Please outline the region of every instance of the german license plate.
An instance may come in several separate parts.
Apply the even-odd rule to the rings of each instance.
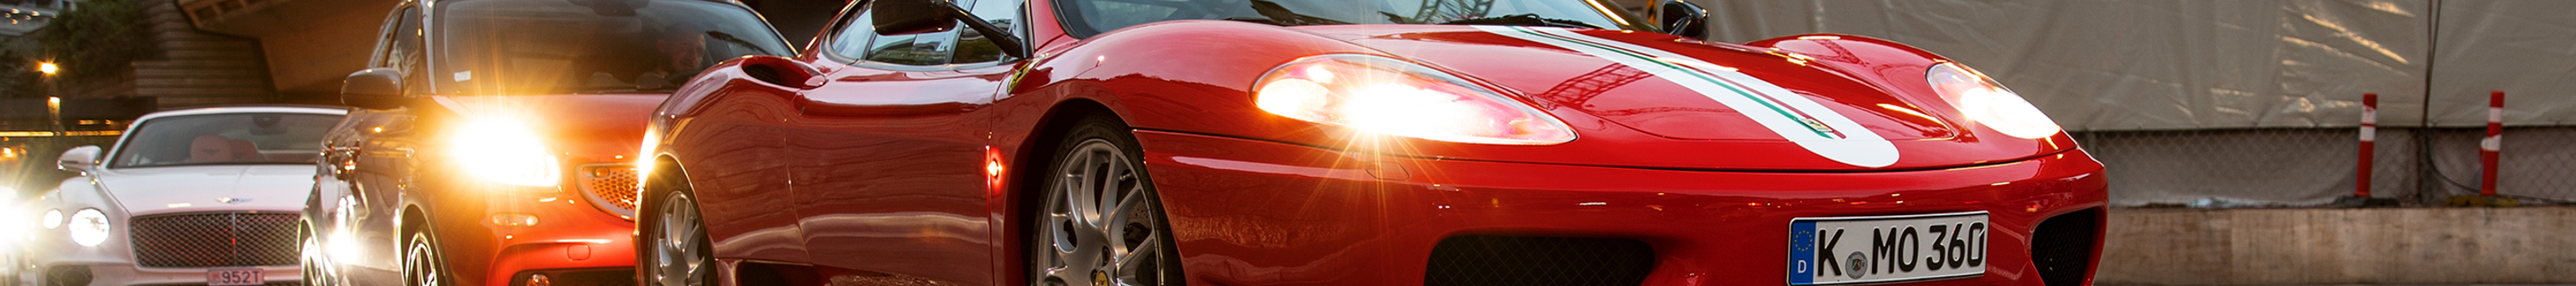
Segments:
[[[265,278],[262,269],[256,268],[219,268],[206,271],[206,284],[212,286],[260,285],[265,284]]]
[[[1976,276],[1985,272],[1990,226],[1987,212],[1976,212],[1896,216],[1795,218],[1791,225],[1788,268],[1788,285],[1825,285],[1900,282]]]

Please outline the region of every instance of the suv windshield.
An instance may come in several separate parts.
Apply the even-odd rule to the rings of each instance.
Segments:
[[[1448,24],[1549,26],[1653,31],[1636,17],[1626,14],[1612,4],[1595,0],[1069,0],[1056,2],[1066,18],[1065,26],[1072,35],[1083,37],[1130,26],[1161,21],[1198,19],[1243,21],[1285,26],[1356,24]]]
[[[750,11],[728,3],[700,0],[481,0],[443,2],[435,7],[437,70],[425,78],[439,83],[439,94],[528,94],[668,92],[718,61],[748,55],[788,55],[793,54],[767,24]]]
[[[110,167],[123,168],[187,165],[239,164],[312,164],[317,155],[323,134],[342,120],[343,116],[335,115],[288,113],[235,113],[162,117],[143,121],[134,133],[129,134],[110,163]]]

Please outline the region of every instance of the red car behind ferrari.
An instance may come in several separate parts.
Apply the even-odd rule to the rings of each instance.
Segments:
[[[2098,254],[2106,194],[2102,167],[2048,118],[1996,80],[1930,52],[1887,41],[1844,35],[1803,35],[1737,44],[1698,41],[1704,16],[1689,3],[1665,2],[1646,20],[1598,0],[1389,1],[1293,0],[858,0],[796,57],[753,56],[727,61],[693,79],[655,110],[638,164],[646,168],[637,223],[637,271],[650,285],[1820,285],[1851,284],[2087,286]]]

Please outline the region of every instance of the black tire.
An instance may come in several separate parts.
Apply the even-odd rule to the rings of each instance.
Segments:
[[[1092,286],[1097,285],[1139,285],[1162,286],[1186,284],[1166,211],[1144,168],[1142,152],[1129,127],[1112,117],[1092,116],[1070,124],[1050,147],[1049,167],[1039,174],[1043,183],[1025,185],[1026,197],[1038,200],[1030,202],[1020,240],[1026,251],[1023,258],[1030,285]],[[1074,205],[1090,205],[1088,211]],[[1085,186],[1099,186],[1084,192]],[[1073,198],[1092,197],[1089,201]],[[1119,243],[1103,245],[1102,241]]]

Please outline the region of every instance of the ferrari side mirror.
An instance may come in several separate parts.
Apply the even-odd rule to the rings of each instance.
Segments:
[[[1682,0],[1666,0],[1659,3],[1651,14],[1651,20],[1661,28],[1665,33],[1697,39],[1705,38],[1706,34],[1706,24],[1707,16],[1706,11],[1699,6]]]
[[[941,32],[947,31],[961,23],[993,40],[1005,53],[1018,58],[1025,58],[1029,56],[1024,44],[1015,34],[997,27],[946,0],[876,0],[872,7],[873,21],[872,26],[878,35],[902,35]]]
[[[877,34],[891,36],[941,32],[945,32],[956,26],[958,13],[953,12],[956,8],[947,2],[940,0],[879,0],[872,4],[873,28]]]
[[[411,100],[401,93],[402,86],[400,73],[393,68],[373,68],[352,73],[345,78],[341,95],[341,102],[345,105],[369,109],[391,109],[403,107]]]
[[[96,158],[101,148],[95,145],[88,145],[73,148],[66,151],[58,158],[57,165],[60,170],[86,173],[91,167],[95,166]]]

